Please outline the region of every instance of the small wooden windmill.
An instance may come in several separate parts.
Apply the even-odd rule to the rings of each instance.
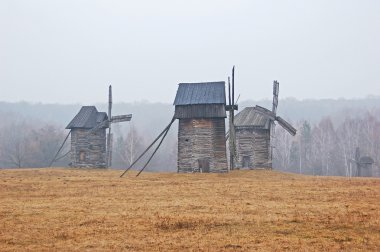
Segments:
[[[274,136],[275,126],[275,122],[277,122],[287,131],[294,136],[296,133],[296,129],[289,123],[279,116],[277,116],[277,112],[279,89],[279,83],[274,80],[273,87],[273,102],[271,111],[265,108],[259,106],[251,107],[247,107],[237,114],[234,120],[235,140],[236,138],[237,154],[237,168],[272,168],[273,149],[274,147],[271,142],[271,140]]]
[[[95,106],[83,106],[78,113],[67,126],[66,129],[70,129],[70,131],[59,149],[50,165],[51,166],[57,159],[58,155],[71,133],[71,147],[70,151],[71,157],[71,162],[70,166],[75,167],[102,168],[111,167],[112,163],[112,139],[111,124],[116,123],[130,121],[132,117],[132,114],[113,116],[111,115],[112,107],[112,88],[110,84],[109,91],[108,116],[105,112],[98,112]],[[108,134],[106,134],[106,130],[108,127]]]

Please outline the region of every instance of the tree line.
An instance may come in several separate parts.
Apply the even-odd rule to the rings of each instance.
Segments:
[[[298,131],[295,137],[290,136],[285,130],[280,127],[276,127],[274,142],[274,158],[273,162],[274,168],[279,170],[306,174],[328,176],[353,176],[357,175],[355,160],[356,149],[359,148],[361,155],[371,157],[375,162],[372,169],[373,176],[380,176],[380,121],[377,115],[380,110],[372,110],[353,115],[348,114],[343,120],[336,121],[329,116],[322,118],[319,122],[312,124],[305,120],[298,122],[297,125]]]
[[[61,142],[65,136],[65,132],[58,126],[51,124],[46,124],[42,126],[29,122],[25,120],[26,121],[15,121],[7,125],[3,125],[0,129],[0,167],[11,168],[36,167],[48,167],[58,149]],[[57,161],[56,165],[63,166],[68,163],[68,157],[66,156]],[[68,145],[63,151],[68,151]]]

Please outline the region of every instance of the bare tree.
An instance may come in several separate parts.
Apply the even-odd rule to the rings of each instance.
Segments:
[[[313,164],[320,168],[321,175],[327,175],[325,176],[331,175],[330,170],[332,166],[334,154],[337,141],[336,142],[336,137],[333,125],[330,118],[326,117],[327,118],[322,119],[318,125],[314,127],[312,134],[313,139],[313,143],[312,147],[314,156],[313,160]]]
[[[129,125],[129,130],[126,136],[124,136],[120,130],[120,128],[116,128],[115,131],[118,135],[116,142],[116,145],[114,146],[115,150],[114,150],[118,158],[121,160],[122,166],[128,166],[136,160],[138,154],[140,154],[143,150],[144,142],[143,138],[139,135],[138,131],[134,125],[132,121]]]
[[[310,173],[311,161],[311,148],[312,142],[311,127],[308,121],[303,121],[298,134],[299,152],[299,173]],[[314,175],[314,170],[312,170],[312,174]]]
[[[360,121],[357,119],[353,119],[348,117],[337,129],[337,135],[339,143],[339,149],[342,154],[344,162],[345,172],[345,176],[352,176],[353,174],[352,167],[353,169],[353,163],[355,153],[355,149],[359,146],[360,130]]]
[[[45,167],[49,165],[65,137],[65,133],[63,129],[59,129],[57,126],[47,124],[42,127],[33,129],[30,132],[30,144],[29,148],[32,153],[32,156],[30,161],[34,167]],[[69,144],[66,144],[62,150],[57,158],[63,157],[69,150]],[[56,162],[56,164],[68,164],[68,158],[60,160],[64,162]]]
[[[25,123],[16,123],[2,129],[3,134],[2,141],[2,162],[8,166],[21,168],[27,166],[27,161],[30,155],[29,147],[28,149],[29,140],[27,137],[29,130]]]

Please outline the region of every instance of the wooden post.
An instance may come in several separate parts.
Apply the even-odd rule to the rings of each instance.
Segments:
[[[234,117],[235,105],[235,101],[234,96],[235,98],[234,90],[235,84],[234,80],[235,70],[235,66],[233,66],[232,73],[232,94],[230,107],[229,112],[229,138],[230,139],[229,143],[230,147],[230,169],[233,170],[235,169],[236,149],[236,142],[235,144],[236,138],[235,134]]]
[[[111,157],[112,159],[112,155],[111,136],[111,124],[112,113],[111,115],[112,107],[112,87],[113,86],[109,85],[109,95],[108,114],[108,123],[109,121],[108,129],[107,148],[107,163],[106,161],[107,167],[111,167],[112,163]]]
[[[228,90],[229,102],[229,106],[231,106],[231,90],[230,81],[230,77],[228,77]]]

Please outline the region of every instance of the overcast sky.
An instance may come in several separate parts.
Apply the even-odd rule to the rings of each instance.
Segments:
[[[93,0],[0,0],[0,101],[27,101],[49,103],[75,103],[88,104],[107,101],[107,84],[113,84],[115,102],[147,101],[173,103],[178,82],[227,81],[232,65],[236,65],[236,93],[241,93],[241,100],[271,98],[272,80],[280,81],[280,98],[293,97],[301,99],[314,98],[361,98],[370,95],[380,95],[380,0],[335,0],[263,1],[185,0],[120,1],[112,0],[97,1]]]

